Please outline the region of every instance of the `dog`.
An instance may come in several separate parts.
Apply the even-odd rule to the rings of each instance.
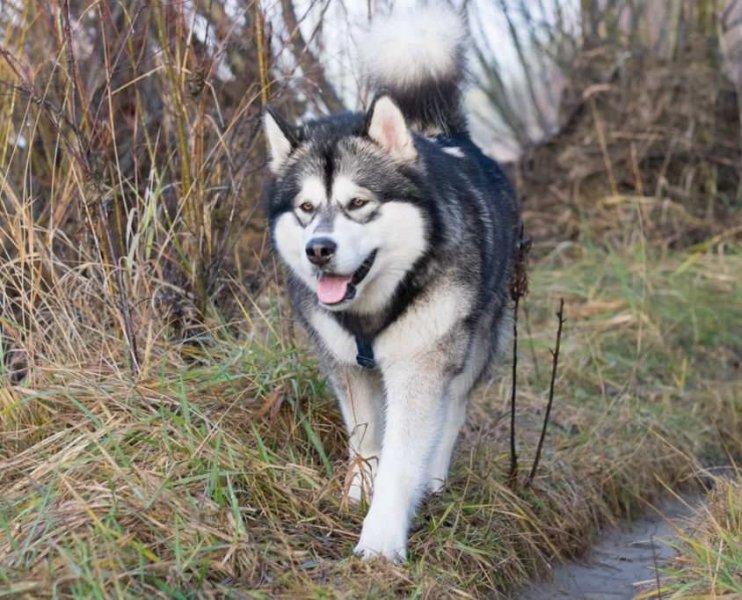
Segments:
[[[381,557],[397,563],[406,560],[408,530],[417,505],[425,494],[439,491],[445,483],[457,435],[465,420],[467,398],[487,372],[510,317],[509,287],[520,220],[515,193],[500,167],[471,141],[462,104],[465,68],[466,26],[458,14],[441,6],[431,6],[406,15],[377,21],[361,46],[361,59],[367,84],[376,94],[368,110],[313,119],[296,126],[267,108],[263,124],[270,154],[266,206],[273,246],[285,268],[289,294],[296,317],[313,341],[321,368],[336,395],[348,431],[352,476],[348,493],[352,500],[371,499],[355,553],[365,559]]]

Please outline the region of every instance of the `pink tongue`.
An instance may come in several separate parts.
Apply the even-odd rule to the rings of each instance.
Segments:
[[[320,301],[326,304],[335,304],[343,300],[346,296],[348,285],[351,280],[351,276],[322,275],[318,281],[317,294]]]

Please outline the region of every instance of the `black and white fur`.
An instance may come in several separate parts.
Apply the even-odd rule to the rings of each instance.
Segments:
[[[355,553],[365,558],[380,556],[396,561],[406,559],[408,527],[420,498],[443,487],[470,392],[487,370],[507,318],[507,299],[519,216],[513,190],[497,164],[485,156],[470,139],[461,104],[465,27],[457,14],[440,7],[430,7],[377,23],[363,46],[366,77],[378,94],[367,112],[336,115],[292,126],[269,110],[264,119],[270,151],[272,179],[265,196],[273,243],[287,270],[290,297],[297,316],[313,340],[323,369],[336,393],[349,434],[354,480],[350,493],[353,499],[372,498]],[[375,368],[358,366],[359,340],[372,350]]]

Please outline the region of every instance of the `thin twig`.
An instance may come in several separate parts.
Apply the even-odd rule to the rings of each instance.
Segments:
[[[513,349],[512,372],[512,381],[510,411],[510,466],[508,476],[508,483],[512,488],[517,481],[518,469],[518,462],[516,444],[516,431],[515,427],[516,407],[517,373],[517,350],[518,342],[517,321],[519,300],[517,296],[514,301],[513,330]]]
[[[121,271],[123,267],[120,263],[121,252],[114,242],[114,235],[109,218],[106,198],[111,199],[112,192],[98,195],[99,204],[98,209],[101,218],[113,271],[115,282],[116,303],[122,323],[122,328],[129,352],[131,369],[135,377],[140,373],[140,363],[130,305],[126,296],[124,277]],[[94,173],[88,160],[88,154],[81,149],[90,145],[83,143],[83,139],[79,124],[76,117],[77,105],[81,101],[82,93],[79,87],[78,70],[73,49],[69,0],[63,0],[63,31],[67,57],[69,76],[71,81],[72,97],[70,118],[78,143],[83,170],[88,177],[95,179],[100,178],[100,173]],[[111,95],[110,74],[114,71],[109,67],[107,71],[107,88],[109,99]],[[102,192],[102,187],[99,181],[89,188]],[[105,256],[101,254],[102,262]]]
[[[563,311],[564,307],[563,297],[560,301],[560,306],[557,314],[558,320],[558,325],[555,350],[552,351],[552,370],[548,400],[541,433],[536,452],[535,458],[533,464],[526,486],[530,485],[534,479],[536,474],[548,425],[553,402],[556,376],[558,365],[561,338],[564,321]]]
[[[118,250],[114,242],[112,228],[108,214],[109,208],[105,199],[101,199],[98,210],[101,217],[112,265],[112,270],[115,280],[116,303],[122,322],[122,328],[129,352],[130,368],[135,378],[139,375],[141,367],[131,310],[125,291],[125,284],[122,271],[123,267]],[[110,190],[108,197],[114,192]],[[104,257],[101,255],[102,262]]]
[[[304,38],[300,28],[300,22],[296,15],[295,7],[291,0],[281,0],[282,14],[286,28],[289,33],[289,41],[293,49],[294,57],[302,69],[304,77],[316,84],[321,98],[331,112],[341,112],[345,108],[342,100],[327,77],[325,70],[319,59],[311,50],[308,43]]]
[[[592,95],[589,99],[589,103],[593,118],[597,137],[601,151],[604,163],[608,176],[611,192],[614,196],[618,196],[618,187],[612,163],[608,149],[608,145],[602,120],[599,113],[595,99]]]
[[[513,317],[513,346],[512,381],[510,411],[510,467],[508,477],[508,485],[513,487],[517,484],[518,468],[515,421],[516,413],[517,381],[518,331],[518,318],[519,300],[528,292],[528,283],[526,263],[528,253],[530,249],[530,240],[525,237],[523,224],[521,222],[516,251],[516,259],[511,284],[511,298],[514,302]]]
[[[538,125],[544,134],[548,134],[550,126],[539,101],[539,95],[535,89],[534,82],[541,78],[537,75],[533,75],[531,61],[527,56],[511,14],[508,5],[504,0],[500,0],[500,7],[509,29],[512,45],[516,52],[520,65],[519,65],[525,77],[525,82]]]
[[[62,13],[63,17],[63,29],[67,59],[68,75],[71,81],[72,100],[70,104],[71,116],[72,122],[78,125],[76,117],[80,92],[79,87],[79,83],[72,39],[70,17],[69,0],[64,0]]]
[[[265,38],[265,17],[260,3],[255,3],[255,37],[256,51],[258,62],[258,71],[260,82],[260,95],[262,107],[265,107],[268,103],[270,95],[270,87],[271,83],[269,73],[269,54]]]
[[[656,590],[656,600],[662,600],[662,593],[659,570],[655,541],[653,534],[650,538],[650,542],[652,550],[652,555],[654,567],[655,574]]]
[[[536,355],[531,326],[530,314],[527,302],[523,302],[523,309],[525,320],[526,333],[530,342],[529,345],[536,380],[540,385],[541,381],[541,374],[538,360]]]

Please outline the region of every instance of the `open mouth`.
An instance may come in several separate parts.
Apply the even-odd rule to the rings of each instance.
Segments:
[[[368,274],[372,267],[376,257],[377,251],[373,250],[356,271],[350,275],[343,275],[320,273],[317,288],[317,295],[320,302],[326,305],[336,305],[355,298],[357,287]]]

